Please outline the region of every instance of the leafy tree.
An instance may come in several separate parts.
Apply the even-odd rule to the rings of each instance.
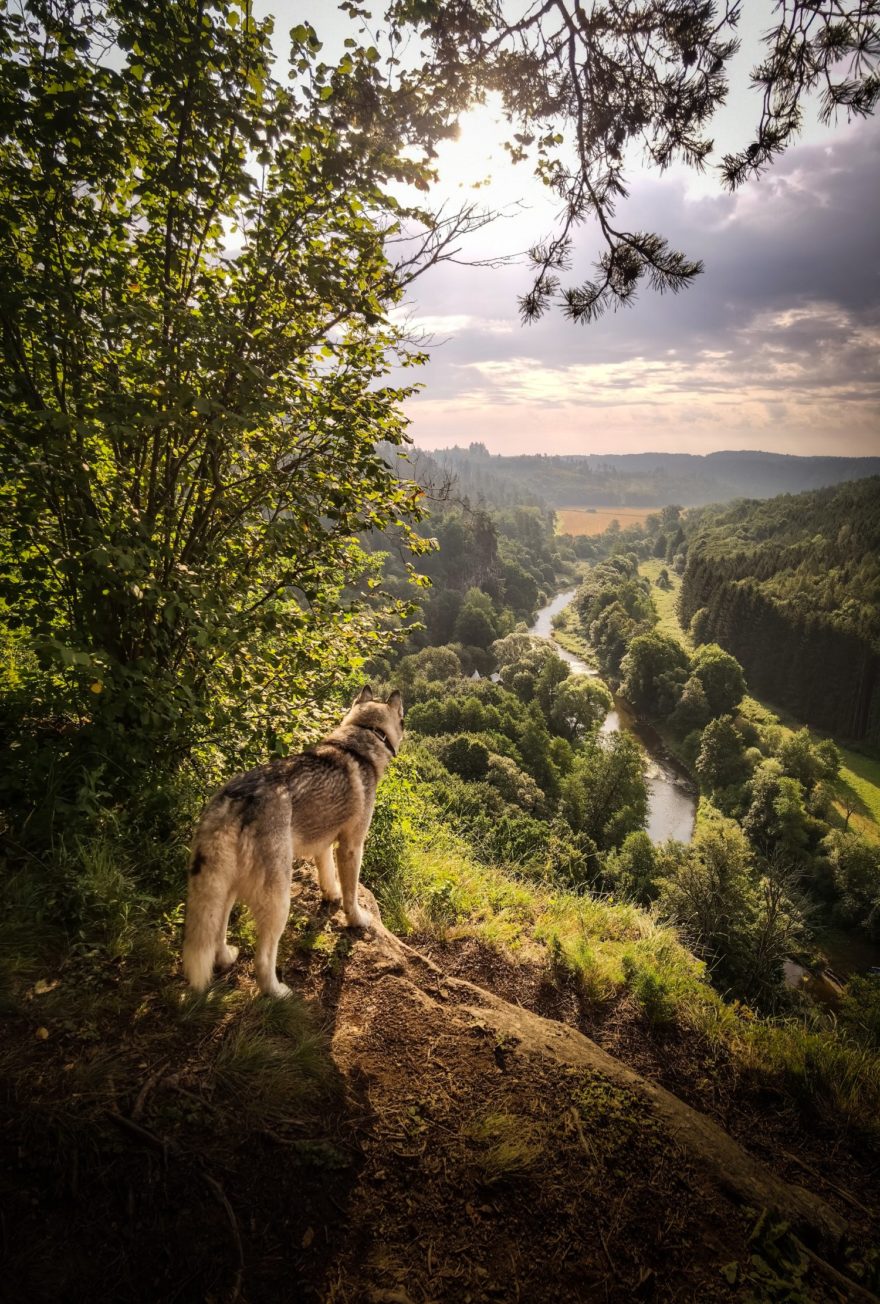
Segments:
[[[526,811],[540,816],[546,814],[546,804],[544,795],[533,779],[519,767],[511,758],[490,753],[486,775],[486,781],[500,793],[504,800]]]
[[[739,703],[744,695],[746,686],[742,668],[737,660],[715,643],[698,646],[691,663],[691,674],[700,681],[713,716],[723,715],[733,710]]]
[[[809,794],[825,768],[822,758],[812,744],[808,728],[804,727],[786,738],[779,749],[778,758],[785,774],[801,783],[805,791]]]
[[[407,729],[427,736],[438,735],[457,730],[461,725],[461,713],[459,704],[455,699],[442,701],[434,696],[413,705],[407,711]],[[452,707],[455,713],[452,719]]]
[[[460,677],[462,673],[461,661],[452,648],[447,646],[435,647],[431,646],[423,649],[419,652],[402,658],[397,667],[396,676],[402,689],[410,694],[419,680],[429,684],[443,682]]]
[[[824,839],[823,846],[831,866],[835,884],[840,895],[839,912],[845,921],[863,927],[870,936],[880,939],[880,848],[855,833],[833,829]]]
[[[764,1006],[772,1006],[780,989],[784,958],[801,944],[805,927],[805,910],[800,899],[797,874],[786,857],[775,855],[759,866],[741,829],[733,821],[713,816],[699,826],[689,848],[668,848],[663,857],[665,872],[659,880],[659,911],[685,930],[696,949],[710,964],[716,986],[729,987]]]
[[[575,744],[582,742],[604,719],[613,703],[611,694],[600,680],[584,675],[573,675],[561,681],[556,689],[548,715],[549,723],[560,736]]]
[[[743,738],[729,716],[709,721],[702,733],[699,753],[696,762],[696,769],[700,779],[710,790],[725,789],[743,780],[746,770],[743,753]]]
[[[694,612],[689,625],[689,633],[695,645],[707,644],[711,636],[711,631],[709,627],[707,609],[703,607]]]
[[[524,633],[513,633],[493,643],[491,650],[494,657],[503,683],[511,688],[523,702],[531,702],[536,696],[543,711],[548,710],[557,686],[569,677],[569,669],[547,640]]]
[[[749,996],[766,1006],[771,1004],[782,983],[785,959],[802,947],[806,933],[807,909],[800,894],[800,874],[783,852],[771,856],[758,880],[756,897],[748,934],[748,944],[742,981]]]
[[[518,615],[531,616],[538,604],[540,593],[536,579],[515,562],[501,560],[499,567],[500,573],[503,584],[505,599]]]
[[[445,587],[431,592],[426,598],[424,609],[424,618],[430,643],[439,645],[447,644],[453,639],[455,625],[463,600],[462,593]]]
[[[702,683],[698,677],[692,675],[686,682],[670,719],[670,725],[679,736],[683,737],[698,729],[702,729],[711,720],[711,712]]]
[[[551,649],[552,654],[546,658],[535,683],[535,696],[545,716],[550,714],[559,692],[564,688],[571,676],[568,665]]]
[[[679,697],[687,675],[688,657],[678,641],[655,630],[635,637],[630,642],[628,652],[621,662],[622,679],[620,693],[639,711],[648,715],[664,717],[672,711]]]
[[[617,732],[602,739],[593,739],[578,753],[570,772],[562,781],[560,807],[562,813],[576,832],[586,834],[601,850],[620,845],[627,834],[643,826],[646,813],[647,800],[641,750],[633,738],[624,732]]]
[[[391,177],[421,185],[425,174],[393,138],[369,136],[356,113],[339,111],[378,79],[370,50],[356,45],[336,69],[319,63],[317,42],[308,25],[292,30],[294,85],[272,77],[270,26],[230,2],[43,4],[4,13],[0,34],[0,91],[6,125],[0,152],[0,304],[4,381],[0,395],[0,428],[6,471],[0,545],[3,596],[52,677],[31,676],[29,713],[64,714],[73,724],[63,737],[111,767],[179,758],[207,739],[247,756],[287,746],[296,727],[296,702],[325,696],[366,648],[380,648],[407,608],[382,596],[356,538],[361,532],[407,523],[417,514],[419,487],[399,481],[376,450],[379,438],[398,446],[405,437],[399,401],[410,391],[387,382],[392,361],[412,361],[386,316],[415,267],[394,269],[385,255],[385,237],[404,214],[385,186]],[[410,547],[427,547],[408,531]]]
[[[748,951],[748,921],[753,903],[752,858],[748,842],[739,828],[733,821],[716,818],[698,828],[690,847],[670,874],[659,881],[659,908],[661,913],[683,928],[700,955],[722,969],[722,974],[728,976],[743,971]]]
[[[608,854],[605,861],[603,874],[614,891],[641,904],[646,904],[656,896],[655,880],[658,875],[658,857],[656,849],[645,830],[637,830],[628,834],[619,849]]]
[[[603,609],[601,613],[591,624],[588,631],[590,640],[596,652],[598,662],[605,673],[615,679],[619,677],[622,661],[627,651],[631,639],[638,629],[636,622],[629,616],[621,603],[614,601]]]
[[[519,750],[524,766],[548,797],[554,798],[558,795],[559,785],[559,774],[552,758],[551,737],[537,702],[531,702],[528,711],[528,721],[517,741]]]
[[[454,633],[455,639],[467,646],[488,649],[497,636],[498,632],[491,598],[477,587],[472,587],[466,594],[455,622]]]
[[[842,755],[840,750],[832,740],[824,739],[816,745],[815,750],[820,766],[820,777],[830,783],[838,777],[842,764]]]
[[[446,768],[463,779],[478,780],[485,778],[489,768],[489,751],[481,741],[465,736],[459,736],[451,741],[442,748],[441,757]]]
[[[786,777],[778,760],[770,758],[758,766],[748,786],[749,805],[743,820],[743,828],[755,846],[768,857],[777,848],[786,851],[793,860],[806,849],[812,834],[812,828],[804,803],[804,789],[797,780]]]

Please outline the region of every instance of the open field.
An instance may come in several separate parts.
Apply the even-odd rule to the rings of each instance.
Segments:
[[[837,796],[835,806],[843,824],[849,809],[849,826],[873,840],[880,840],[880,761],[846,747],[836,739],[843,761],[836,786]],[[659,617],[659,630],[668,636],[677,639],[690,654],[694,651],[693,643],[688,633],[680,626],[677,615],[677,599],[682,580],[669,568],[670,589],[656,588],[656,579],[664,563],[657,558],[640,563],[640,573],[652,582],[651,592]],[[802,724],[786,712],[753,698],[748,698],[769,723],[775,718],[786,733],[800,728]],[[816,741],[827,735],[811,729],[811,737]]]
[[[649,515],[659,511],[657,507],[599,506],[594,508],[574,507],[560,507],[556,509],[557,531],[563,533],[592,536],[602,534],[615,519],[622,528],[643,523]]]
[[[641,574],[652,582],[651,594],[659,617],[659,628],[662,633],[679,641],[690,654],[695,649],[689,634],[683,630],[678,620],[677,609],[678,596],[681,585],[681,578],[661,559],[652,559],[640,563],[639,569]],[[657,587],[656,582],[660,572],[665,567],[668,573],[671,587],[667,589]]]

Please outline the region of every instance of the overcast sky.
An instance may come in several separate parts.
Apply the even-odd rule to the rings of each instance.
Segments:
[[[707,268],[692,288],[673,298],[644,290],[635,306],[587,326],[573,326],[554,313],[532,326],[520,325],[516,297],[528,287],[528,268],[521,263],[495,269],[445,264],[414,284],[407,309],[413,324],[434,334],[430,363],[421,373],[425,391],[407,407],[415,442],[427,447],[481,440],[494,452],[597,453],[654,450],[696,452],[745,447],[804,454],[877,455],[880,447],[880,121],[824,128],[810,120],[803,138],[759,181],[732,195],[686,171],[633,173],[630,198],[617,212],[623,226],[660,232],[689,256],[702,258]],[[522,199],[526,208],[496,223],[462,250],[463,259],[519,251],[552,229],[553,205],[523,169],[506,165],[490,110],[464,119],[461,140],[440,158],[446,194],[503,209]],[[753,62],[758,35],[772,17],[771,0],[751,0],[731,101],[714,127],[718,154],[747,142],[756,114],[742,75]],[[319,8],[286,0],[273,6],[280,32],[307,16],[330,43],[344,30],[330,0]],[[586,227],[577,242],[572,281],[588,277],[597,241]],[[474,192],[471,185],[490,176],[493,183]]]

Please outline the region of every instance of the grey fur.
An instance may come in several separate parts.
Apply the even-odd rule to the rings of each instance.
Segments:
[[[183,956],[184,975],[198,992],[209,986],[215,967],[228,968],[237,958],[237,950],[226,943],[229,914],[237,899],[247,902],[257,926],[256,979],[263,993],[282,997],[291,993],[276,977],[277,948],[288,914],[293,857],[314,858],[324,899],[342,900],[349,926],[369,928],[373,917],[358,904],[357,890],[363,847],[372,817],[378,783],[399,747],[403,732],[403,703],[396,689],[385,703],[373,699],[372,690],[366,685],[336,730],[304,753],[268,763],[229,781],[205,807],[196,832],[190,874]]]

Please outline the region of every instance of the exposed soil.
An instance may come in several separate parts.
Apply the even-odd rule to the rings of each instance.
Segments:
[[[711,1043],[697,1031],[677,1024],[667,1029],[654,1028],[626,992],[604,1005],[585,1001],[571,976],[557,973],[528,959],[516,959],[470,936],[443,941],[424,936],[408,939],[450,975],[466,979],[526,1009],[577,1028],[607,1052],[715,1120],[751,1154],[790,1181],[816,1191],[849,1222],[855,1236],[880,1249],[880,1157],[831,1121],[799,1112],[773,1084],[741,1071],[723,1046]]]
[[[479,992],[445,981],[444,973],[378,938],[353,938],[333,919],[330,948],[298,947],[292,930],[283,976],[316,1013],[333,1067],[324,1098],[294,1119],[241,1131],[217,1107],[200,1074],[197,1047],[181,1043],[177,1062],[141,1064],[141,1090],[116,1101],[117,1115],[91,1122],[78,1145],[61,1146],[47,1109],[45,1136],[23,1131],[8,1094],[0,1123],[0,1188],[5,1269],[0,1278],[0,1296],[18,1301],[244,1301],[366,1301],[370,1304],[586,1301],[842,1300],[862,1298],[787,1244],[784,1230],[726,1191],[672,1134],[644,1094],[511,1036],[498,1036],[479,1015]],[[515,1004],[578,1028],[589,1018],[574,993],[534,967],[520,966],[471,942],[431,950],[443,969],[469,978]],[[659,1069],[722,1117],[710,1089],[682,1067],[693,1048],[681,1043],[641,1045],[636,1019],[621,1008],[595,1019],[588,1032],[647,1073]],[[251,990],[250,966],[242,962],[225,981]],[[307,884],[298,908],[319,918],[316,892]],[[121,1051],[138,1052],[119,1029]],[[727,1118],[747,1117],[729,1104]]]

